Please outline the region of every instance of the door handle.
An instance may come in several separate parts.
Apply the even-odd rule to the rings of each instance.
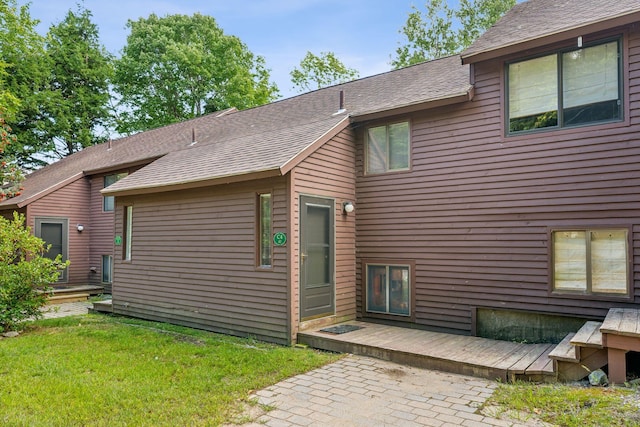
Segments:
[[[304,263],[308,255],[304,253],[301,253],[300,257],[301,257],[302,262]]]

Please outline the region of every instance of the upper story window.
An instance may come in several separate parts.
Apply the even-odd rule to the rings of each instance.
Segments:
[[[104,184],[103,189],[113,184],[119,180],[127,176],[129,174],[125,172],[123,173],[108,175],[104,176]],[[103,201],[103,211],[106,212],[114,211],[115,205],[115,200],[114,196],[104,196]]]
[[[371,174],[400,170],[405,170],[409,169],[409,154],[410,150],[409,133],[409,123],[406,122],[392,124],[369,128],[367,131],[366,142],[366,173]]]
[[[620,41],[616,40],[573,50],[507,64],[508,112],[507,124],[509,134],[539,129],[558,128],[622,120],[622,91]]]

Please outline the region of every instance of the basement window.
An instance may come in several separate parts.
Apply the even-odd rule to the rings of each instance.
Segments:
[[[628,229],[581,229],[556,231],[552,232],[553,250],[552,256],[553,280],[553,288],[554,292],[627,296],[629,291],[629,254]]]

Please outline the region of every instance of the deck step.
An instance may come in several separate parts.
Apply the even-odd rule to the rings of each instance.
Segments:
[[[640,310],[634,309],[612,308],[607,315],[603,324],[600,329],[602,333],[635,337],[640,337]]]
[[[573,339],[576,334],[574,333],[569,333],[549,354],[549,358],[558,361],[570,362],[575,363],[579,362],[579,353],[577,347],[571,344],[571,340]]]
[[[94,313],[113,313],[113,308],[112,301],[113,300],[109,299],[108,300],[98,301],[94,301],[93,303],[93,307],[89,309],[89,312]]]
[[[78,302],[87,301],[90,295],[89,293],[71,293],[73,294],[54,295],[47,298],[47,303],[48,305],[74,302]]]
[[[555,362],[558,378],[561,381],[577,381],[581,380],[595,370],[602,368],[607,364],[607,351],[608,350],[588,347],[583,347],[580,351],[580,359],[578,363],[556,360]]]
[[[95,285],[53,285],[49,290],[50,293],[54,295],[70,294],[79,293],[88,293],[91,295],[98,295],[104,293],[104,287]]]
[[[574,346],[598,348],[601,349],[603,348],[602,337],[600,330],[602,323],[593,321],[587,321],[569,342]]]
[[[555,372],[554,370],[553,361],[549,356],[554,347],[553,346],[549,346],[548,350],[544,352],[527,368],[526,373],[530,376],[540,375],[543,376],[554,376]]]

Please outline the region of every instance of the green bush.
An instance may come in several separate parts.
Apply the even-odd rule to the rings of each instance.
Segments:
[[[44,256],[48,248],[44,241],[34,236],[29,227],[25,227],[25,217],[14,212],[13,221],[0,217],[0,332],[16,329],[25,319],[42,317],[40,309],[46,304],[48,285],[56,281],[60,271],[69,265],[69,261],[63,262],[60,256],[53,260]]]

